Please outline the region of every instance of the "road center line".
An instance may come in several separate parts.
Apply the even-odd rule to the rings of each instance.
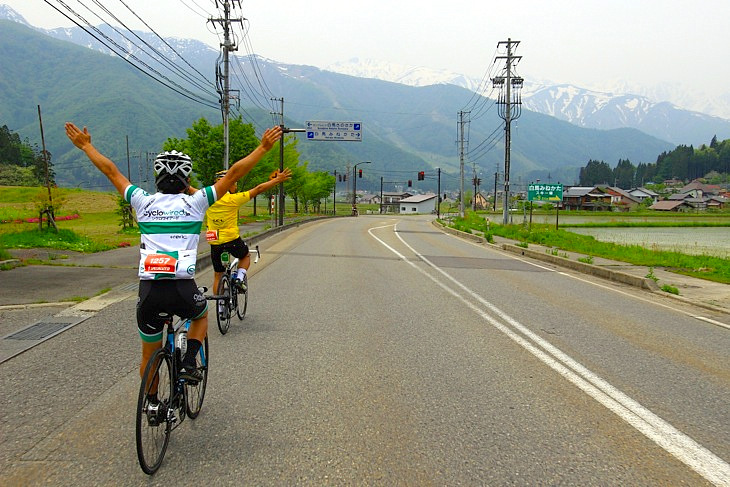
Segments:
[[[648,438],[691,468],[707,480],[717,485],[730,485],[730,465],[707,449],[626,395],[511,317],[428,260],[407,243],[395,229],[397,224],[369,228],[368,234],[416,270],[430,279],[444,290],[458,299],[489,323],[584,392],[617,415]],[[499,321],[447,284],[409,260],[402,254],[374,234],[373,230],[392,227],[397,238],[422,261],[450,281],[470,297],[501,318],[505,323]]]

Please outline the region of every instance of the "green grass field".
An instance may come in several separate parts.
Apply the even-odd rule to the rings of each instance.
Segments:
[[[467,211],[464,218],[455,218],[450,226],[461,231],[474,234],[484,234],[488,241],[495,235],[514,240],[526,245],[533,243],[564,251],[578,252],[583,254],[650,267],[663,267],[674,272],[723,283],[730,284],[730,260],[711,256],[697,256],[674,252],[654,250],[635,245],[621,245],[599,241],[591,236],[582,235],[561,229],[555,229],[554,225],[534,224],[530,227],[521,224],[503,225],[487,221],[483,215]],[[661,222],[661,226],[693,226],[689,220],[672,221]],[[726,215],[713,223],[718,226],[730,226],[730,216]],[[621,226],[620,224],[609,222],[606,226]],[[699,227],[708,224],[699,222]]]
[[[60,211],[56,212],[56,218],[78,214],[78,218],[66,220],[57,219],[57,227],[64,232],[61,238],[49,231],[45,223],[41,232],[37,223],[15,222],[39,217],[35,202],[48,193],[45,187],[24,187],[0,186],[0,229],[0,248],[26,248],[47,247],[86,252],[93,252],[118,247],[122,245],[138,245],[140,240],[139,233],[134,229],[122,230],[119,216],[116,212],[118,208],[118,197],[116,193],[91,191],[73,188],[59,188],[54,190],[62,204]],[[256,203],[256,215],[254,215],[254,205],[251,201],[240,209],[240,223],[271,220],[267,198],[259,197]],[[338,203],[336,208],[338,214],[349,214],[350,206]],[[293,213],[294,205],[292,201],[287,200],[286,217],[298,216]]]

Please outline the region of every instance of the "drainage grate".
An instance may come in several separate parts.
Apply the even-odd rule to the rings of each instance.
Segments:
[[[40,340],[56,333],[74,324],[75,323],[61,322],[39,322],[25,329],[5,337],[5,339],[20,340]]]

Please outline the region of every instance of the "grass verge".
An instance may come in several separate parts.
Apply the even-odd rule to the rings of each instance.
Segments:
[[[593,237],[574,233],[560,229],[556,230],[553,225],[533,224],[530,230],[522,225],[501,225],[489,222],[480,216],[472,213],[467,213],[464,218],[455,218],[451,226],[459,230],[472,234],[478,232],[487,235],[496,235],[525,244],[532,243],[561,250],[586,254],[587,256],[600,257],[648,267],[661,267],[672,272],[722,283],[730,284],[730,260],[712,256],[699,256],[684,254],[678,252],[650,250],[636,245],[627,246],[598,241]]]
[[[77,251],[79,252],[90,253],[108,250],[116,247],[116,246],[98,242],[88,237],[82,236],[71,230],[65,229],[61,229],[57,232],[50,230],[43,230],[34,229],[19,232],[0,234],[0,247],[7,248],[50,248]]]

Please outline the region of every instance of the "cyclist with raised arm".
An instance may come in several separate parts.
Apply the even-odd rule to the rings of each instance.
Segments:
[[[220,257],[225,251],[239,259],[237,273],[233,277],[234,284],[242,291],[246,290],[247,282],[246,274],[250,266],[250,256],[249,249],[245,242],[241,239],[238,224],[238,209],[258,195],[290,179],[291,175],[291,169],[287,168],[281,172],[275,171],[268,180],[247,191],[237,193],[237,182],[232,183],[228,188],[228,192],[220,197],[206,212],[205,224],[207,228],[206,237],[211,246],[211,257],[214,273],[213,292],[217,292],[220,279],[225,271],[225,267]],[[216,173],[216,182],[227,175],[226,170]],[[225,306],[222,302],[218,306]]]
[[[156,157],[154,168],[157,193],[149,194],[129,181],[112,161],[98,151],[91,143],[91,136],[86,127],[82,130],[68,121],[65,126],[67,136],[111,182],[122,196],[135,209],[141,234],[139,274],[140,282],[137,309],[137,322],[142,345],[141,377],[151,355],[161,346],[164,322],[161,313],[168,313],[192,320],[188,335],[187,351],[183,361],[180,377],[194,383],[202,379],[202,373],[195,367],[195,358],[207,333],[207,302],[194,281],[198,242],[206,210],[235,183],[252,169],[280,138],[282,132],[279,126],[272,127],[265,132],[258,147],[248,155],[234,164],[223,178],[193,194],[187,194],[190,183],[189,176],[192,171],[192,162],[189,156],[177,151],[163,152]]]

